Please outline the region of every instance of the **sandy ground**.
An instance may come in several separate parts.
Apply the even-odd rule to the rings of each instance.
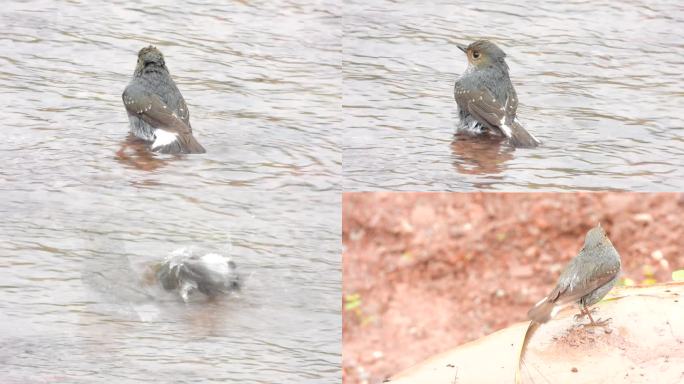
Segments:
[[[684,257],[679,250],[684,249],[684,194],[589,193],[344,193],[343,198],[343,291],[343,375],[345,383],[378,383],[387,377],[435,354],[525,319],[527,310],[553,288],[562,268],[581,248],[586,231],[600,222],[621,255],[624,277],[638,284],[669,281],[673,270],[684,268]]]

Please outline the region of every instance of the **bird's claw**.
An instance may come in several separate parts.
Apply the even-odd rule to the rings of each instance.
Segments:
[[[590,321],[591,322],[582,324],[579,326],[584,328],[589,327],[604,327],[608,326],[608,325],[612,319],[613,318],[609,318],[603,319],[599,318],[595,320],[590,317]]]
[[[592,323],[586,325],[591,326],[598,326],[600,327],[607,326],[611,319],[613,318],[601,319],[600,318],[596,320]]]
[[[579,314],[574,315],[574,319],[575,321],[579,321],[580,320],[586,316],[593,314],[595,314],[598,310],[598,308],[592,308],[589,310],[582,308]],[[590,318],[592,317],[590,316],[589,316]]]

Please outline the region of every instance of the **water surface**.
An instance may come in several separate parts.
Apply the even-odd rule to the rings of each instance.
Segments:
[[[339,125],[341,120],[340,94],[341,22],[338,7],[334,2],[303,4],[279,2],[254,5],[238,2],[220,6],[198,4],[168,5],[140,2],[131,7],[114,4],[75,4],[70,2],[31,1],[4,3],[0,15],[0,99],[6,107],[0,112],[6,139],[0,145],[2,160],[17,159],[10,166],[17,176],[30,170],[36,178],[68,178],[82,181],[103,171],[120,173],[132,168],[158,169],[168,176],[167,182],[182,182],[204,187],[228,184],[265,190],[332,190],[338,188],[341,166]],[[195,136],[207,150],[207,155],[187,157],[181,161],[161,162],[169,156],[154,156],[152,161],[128,147],[120,157],[120,163],[112,163],[111,159],[124,143],[129,122],[120,96],[133,74],[139,49],[152,43],[162,51],[171,74],[187,102]],[[55,173],[52,167],[69,170],[68,175]],[[49,159],[50,168],[35,162]]]
[[[161,5],[137,1],[133,7],[120,4],[30,1],[4,3],[0,12],[0,92],[3,139],[0,143],[0,273],[0,381],[4,383],[46,382],[121,383],[158,382],[315,383],[340,381],[340,249],[339,176],[341,23],[338,5],[333,2],[298,2]],[[127,142],[128,120],[120,97],[135,67],[137,50],[153,43],[166,55],[166,62],[189,107],[196,138],[208,150],[205,155],[177,156],[157,155]],[[232,257],[247,280],[240,294],[209,302],[199,297],[187,304],[146,279],[150,266],[183,247],[195,247]]]
[[[678,3],[669,1],[626,3],[575,1],[539,4],[516,2],[438,2],[348,1],[344,7],[343,70],[343,103],[346,128],[343,141],[344,187],[351,190],[472,190],[476,188],[496,190],[680,190],[684,185],[684,79],[682,58],[684,10]],[[453,96],[453,82],[466,69],[466,57],[455,45],[486,38],[497,43],[507,54],[507,60],[520,101],[518,115],[528,130],[544,142],[542,148],[514,150],[498,142],[454,138],[458,115]]]
[[[250,193],[216,193],[206,196],[192,188],[172,187],[166,197],[153,205],[152,189],[130,186],[106,193],[77,193],[67,188],[67,192],[26,192],[19,200],[3,189],[0,194],[5,201],[0,208],[2,241],[0,245],[2,281],[0,308],[0,377],[3,383],[46,382],[236,382],[255,383],[278,382],[339,382],[341,324],[339,309],[340,270],[339,255],[339,210],[336,196],[303,193],[295,197]],[[185,247],[195,247],[232,257],[245,280],[242,292],[211,302],[196,294],[187,305],[175,294],[166,292],[147,278],[150,268],[170,253]]]

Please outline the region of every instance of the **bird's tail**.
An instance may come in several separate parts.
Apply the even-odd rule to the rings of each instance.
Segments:
[[[191,135],[182,135],[178,138],[183,148],[183,153],[205,153],[206,151],[196,139]]]
[[[506,124],[510,128],[510,132],[504,132],[509,139],[512,145],[516,147],[529,148],[536,147],[541,144],[541,141],[539,140],[522,127],[518,122],[514,120],[511,124]]]
[[[205,153],[206,151],[192,135],[193,134],[179,134],[174,141],[167,144],[155,147],[153,151],[165,154],[192,154]]]
[[[547,297],[537,303],[533,308],[528,311],[528,318],[538,323],[544,323],[548,321],[552,318],[555,306],[555,303],[551,302]]]

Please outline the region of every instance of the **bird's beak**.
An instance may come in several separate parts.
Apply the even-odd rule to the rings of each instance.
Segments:
[[[468,46],[466,45],[461,44],[457,43],[457,47],[465,53],[467,52],[467,50]]]

